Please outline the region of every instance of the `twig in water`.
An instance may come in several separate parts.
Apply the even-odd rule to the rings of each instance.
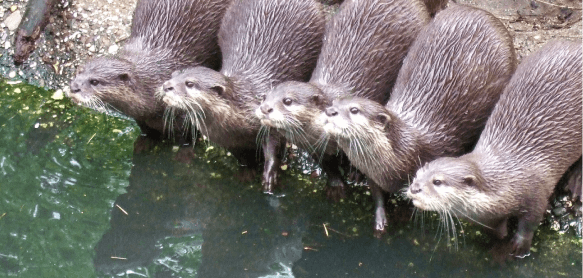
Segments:
[[[128,215],[128,213],[121,207],[117,204],[116,203],[116,207],[121,210],[124,214]]]

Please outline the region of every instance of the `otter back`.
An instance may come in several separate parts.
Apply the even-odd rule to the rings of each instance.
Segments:
[[[321,37],[323,33],[324,20],[321,6],[311,0],[278,0],[276,1],[244,1],[236,2],[229,9],[223,20],[219,34],[219,43],[223,56],[223,63],[221,71],[225,76],[232,78],[234,82],[240,81],[242,90],[235,91],[235,100],[238,106],[248,109],[255,109],[258,105],[257,96],[264,94],[273,86],[286,80],[307,80],[316,62],[322,44]],[[243,88],[252,88],[247,91]]]
[[[174,59],[170,71],[186,67],[186,66],[203,65],[213,68],[218,68],[220,64],[220,53],[217,42],[217,35],[222,17],[231,0],[140,0],[137,4],[133,17],[131,33],[128,43],[124,46],[125,54],[132,56],[133,51],[149,50],[154,52],[167,50],[171,59]],[[169,78],[169,72],[165,78]]]
[[[347,0],[341,5],[340,10],[328,23],[320,56],[310,82],[320,86],[329,98],[337,98],[346,94],[368,98],[378,102],[385,103],[409,48],[422,27],[429,21],[429,14],[422,2],[409,0],[363,1]]]
[[[489,152],[507,156],[517,164],[528,168],[532,167],[542,169],[547,175],[560,177],[581,155],[582,107],[582,58],[581,44],[563,41],[555,41],[547,44],[540,50],[532,54],[524,60],[505,89],[490,117],[476,147],[476,152]]]
[[[391,98],[386,107],[398,115],[403,121],[416,128],[424,142],[431,142],[428,150],[435,156],[460,154],[469,148],[477,141],[479,134],[505,85],[516,68],[516,60],[512,39],[503,24],[490,13],[474,8],[452,4],[450,7],[438,13],[435,18],[419,35],[411,48],[397,79]]]

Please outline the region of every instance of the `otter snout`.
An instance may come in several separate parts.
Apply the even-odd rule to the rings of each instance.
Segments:
[[[410,185],[409,190],[412,194],[417,194],[421,192],[422,192],[422,187],[419,183],[415,183],[415,182]]]
[[[173,87],[172,83],[168,82],[165,82],[163,85],[163,92],[166,93],[173,91],[174,91],[174,87]]]
[[[77,80],[75,80],[71,82],[70,88],[70,92],[76,94],[81,92],[81,86]]]
[[[266,115],[271,113],[272,111],[273,113],[273,108],[270,106],[266,104],[262,104],[260,107],[261,112]]]
[[[338,114],[338,110],[334,107],[330,107],[326,108],[326,115],[330,117],[337,116]]]

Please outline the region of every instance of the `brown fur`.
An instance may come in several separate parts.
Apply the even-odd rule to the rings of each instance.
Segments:
[[[582,158],[578,158],[580,159],[573,165],[572,165],[564,176],[564,184],[560,184],[567,190],[571,193],[571,198],[573,201],[577,201],[581,199],[583,179],[582,172],[583,171],[582,166]]]
[[[209,140],[223,147],[249,150],[254,153],[257,146],[256,139],[261,123],[252,115],[259,104],[259,98],[273,86],[288,80],[306,81],[315,65],[322,43],[322,36],[324,32],[324,18],[319,4],[310,0],[279,0],[275,1],[263,0],[235,1],[228,10],[223,20],[219,34],[219,42],[223,56],[223,66],[220,72],[199,68],[191,69],[176,75],[165,84],[164,101],[178,108],[187,109],[190,118],[195,119],[195,124]],[[185,82],[194,82],[192,89],[185,86]]]
[[[305,80],[314,66],[321,44],[321,36],[323,32],[323,18],[318,6],[310,0],[282,1],[257,1],[236,2],[229,10],[224,19],[219,36],[221,48],[223,52],[223,67],[220,72],[199,68],[189,69],[175,75],[166,83],[165,88],[173,88],[173,96],[166,95],[165,100],[172,97],[177,101],[194,104],[194,108],[204,114],[204,124],[199,127],[204,135],[209,136],[209,140],[225,147],[243,146],[254,148],[255,138],[260,126],[256,118],[250,116],[258,105],[258,96],[262,95],[273,85],[285,80]],[[184,85],[187,80],[195,83],[198,94],[188,93],[189,89]],[[232,133],[243,135],[239,140],[232,140]],[[256,21],[263,24],[255,24]]]
[[[407,51],[417,34],[430,18],[421,1],[397,0],[387,0],[383,1],[371,0],[361,1],[347,0],[340,6],[340,10],[327,25],[322,51],[309,83],[287,82],[280,84],[268,93],[260,108],[255,111],[255,115],[267,126],[274,127],[290,141],[313,154],[320,161],[324,171],[328,174],[328,195],[335,199],[343,197],[343,185],[337,163],[341,158],[336,156],[338,148],[335,142],[327,137],[319,118],[324,107],[337,97],[349,95],[356,95],[383,102],[387,99]],[[339,189],[340,193],[331,193],[332,185]]]
[[[137,4],[132,23],[131,36],[118,55],[97,58],[80,67],[76,76],[71,83],[71,92],[69,96],[75,102],[102,111],[109,109],[117,110],[135,119],[145,133],[158,134],[164,131],[163,119],[164,103],[155,99],[155,92],[171,75],[173,71],[190,66],[202,65],[218,69],[220,62],[220,54],[216,37],[222,17],[230,1],[226,0],[141,0]]]
[[[454,5],[440,13],[419,35],[405,60],[390,100],[384,109],[378,104],[366,99],[350,98],[336,101],[333,107],[342,119],[350,123],[337,134],[340,146],[348,155],[352,163],[386,191],[395,192],[404,186],[409,174],[413,174],[420,163],[439,156],[460,154],[471,147],[475,142],[503,88],[514,71],[516,61],[511,38],[501,22],[492,15],[481,10],[459,5]],[[359,125],[353,125],[349,110],[354,104],[371,108],[361,109],[363,118]],[[353,146],[360,146],[366,153],[358,153]],[[328,121],[333,125],[334,119],[329,117]],[[376,126],[376,132],[368,130]]]
[[[364,97],[380,102],[386,101],[408,49],[423,26],[429,19],[427,12],[420,1],[346,1],[341,5],[340,10],[328,24],[321,53],[316,67],[309,83],[286,82],[277,86],[268,93],[262,104],[263,111],[274,110],[274,114],[265,113],[258,109],[256,114],[263,122],[279,129],[290,140],[297,139],[295,143],[309,150],[315,145],[320,150],[321,138],[325,134],[318,119],[325,106],[337,97],[352,95]],[[331,154],[337,151],[334,142],[330,142],[327,153]],[[285,98],[292,99],[292,104],[288,106],[283,104]],[[276,113],[280,116],[273,117]]]
[[[496,101],[514,71],[516,62],[512,40],[502,23],[492,15],[484,11],[460,5],[453,5],[437,14],[433,21],[423,29],[412,46],[399,73],[391,98],[385,107],[368,99],[358,98],[346,98],[334,101],[334,105],[326,110],[325,127],[328,133],[334,135],[340,147],[347,155],[351,162],[368,177],[376,203],[376,231],[382,233],[387,222],[384,210],[383,197],[378,187],[393,194],[406,185],[420,164],[441,156],[462,154],[475,143]]]
[[[439,158],[419,170],[407,193],[417,207],[467,218],[490,228],[501,238],[507,235],[506,221],[510,217],[519,217],[518,230],[512,241],[514,255],[520,257],[528,255],[534,231],[542,219],[555,185],[571,165],[581,157],[582,113],[582,53],[580,43],[557,41],[550,43],[523,61],[509,83],[492,113],[473,152],[458,158]],[[441,184],[434,186],[434,180],[439,180]]]

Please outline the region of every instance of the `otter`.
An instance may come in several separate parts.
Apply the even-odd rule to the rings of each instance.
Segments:
[[[221,20],[230,1],[226,0],[139,0],[134,12],[130,38],[117,55],[95,58],[79,68],[76,76],[71,83],[69,96],[73,102],[101,111],[116,110],[136,120],[142,131],[154,138],[163,136],[165,132],[163,117],[165,107],[164,103],[156,99],[155,92],[170,77],[173,71],[191,66],[203,65],[212,68],[218,68],[220,64],[220,52],[217,40],[217,35]]]
[[[277,184],[280,150],[284,141],[277,133],[271,133],[257,144],[256,138],[261,126],[259,120],[252,115],[259,104],[259,98],[273,86],[287,80],[307,81],[314,67],[321,48],[325,24],[321,4],[311,0],[249,0],[234,2],[226,12],[219,33],[219,43],[223,56],[222,67],[220,72],[204,67],[196,67],[174,73],[172,78],[165,83],[159,95],[171,110],[175,108],[187,112],[187,120],[211,142],[228,149],[244,164],[252,163],[258,148],[258,144],[262,146],[265,160],[262,187],[264,192],[271,193]]]
[[[407,51],[420,30],[429,20],[429,15],[422,2],[406,0],[366,1],[347,0],[342,3],[339,11],[328,23],[321,52],[316,67],[308,83],[293,81],[285,82],[276,86],[267,93],[261,105],[256,109],[255,114],[264,126],[275,128],[290,141],[313,155],[327,175],[327,195],[333,199],[344,198],[344,185],[339,168],[341,160],[335,141],[327,139],[319,118],[327,103],[338,97],[349,95],[365,97],[375,101],[384,103],[387,99]]]
[[[416,175],[406,194],[417,208],[446,213],[466,218],[489,228],[500,238],[507,237],[507,221],[509,217],[518,217],[518,229],[511,241],[513,255],[517,257],[528,256],[534,232],[542,219],[555,185],[570,166],[581,157],[582,113],[582,52],[580,43],[553,40],[525,59],[518,67],[495,107],[473,151],[457,158],[445,157],[430,162],[417,171]]]
[[[326,132],[335,137],[339,146],[347,155],[351,163],[366,175],[376,205],[375,218],[375,236],[383,234],[387,223],[382,190],[393,194],[403,188],[421,164],[441,156],[461,154],[468,151],[477,140],[493,107],[516,67],[516,59],[512,39],[503,24],[493,15],[485,11],[462,5],[452,5],[436,15],[432,22],[421,31],[404,61],[389,101],[385,106],[370,99],[355,97],[347,97],[335,100],[322,116]]]

